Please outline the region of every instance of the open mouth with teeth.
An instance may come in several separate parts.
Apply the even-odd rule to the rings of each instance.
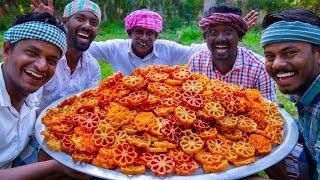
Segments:
[[[147,46],[149,45],[145,42],[139,41],[136,43],[140,46],[145,47],[143,46]]]
[[[279,83],[282,84],[287,84],[294,83],[294,79],[297,73],[295,72],[280,72],[276,74],[276,77]]]
[[[222,54],[227,52],[228,50],[228,46],[226,45],[217,45],[213,47],[215,48],[214,49],[216,53]]]
[[[44,76],[44,75],[34,71],[30,69],[24,69],[24,72],[31,78],[35,80],[41,80]]]
[[[78,32],[77,35],[80,39],[87,41],[91,40],[90,39],[90,34],[83,32]]]

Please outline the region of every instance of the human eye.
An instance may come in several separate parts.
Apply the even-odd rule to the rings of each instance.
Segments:
[[[147,34],[147,36],[153,36],[154,34],[154,32],[153,31],[149,31],[145,34]]]
[[[290,58],[295,56],[297,52],[298,51],[292,51],[294,50],[290,51],[287,51],[285,54],[285,56]]]
[[[98,21],[96,20],[91,20],[90,22],[91,26],[95,26],[94,27],[98,26]]]
[[[79,22],[83,22],[84,20],[84,18],[80,16],[76,16],[75,19]]]
[[[59,59],[53,58],[47,58],[47,63],[52,66],[56,66],[58,62]]]
[[[208,35],[213,36],[217,36],[218,33],[214,30],[212,29],[210,30],[208,30]]]
[[[266,60],[270,62],[274,61],[275,57],[274,55],[270,54],[265,54],[265,56]]]
[[[32,50],[27,50],[25,51],[28,56],[33,57],[37,57],[38,55],[38,53],[36,51]]]

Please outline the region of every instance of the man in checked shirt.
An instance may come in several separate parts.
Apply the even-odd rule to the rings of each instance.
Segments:
[[[258,89],[261,93],[263,97],[274,102],[276,101],[275,90],[275,83],[268,75],[265,69],[264,64],[263,57],[260,56],[242,47],[238,47],[238,43],[248,30],[247,22],[243,18],[241,9],[225,4],[219,4],[207,10],[199,23],[200,28],[203,30],[203,35],[207,44],[208,50],[193,54],[189,61],[189,66],[192,71],[195,72],[207,75],[209,79],[218,79],[244,87]]]

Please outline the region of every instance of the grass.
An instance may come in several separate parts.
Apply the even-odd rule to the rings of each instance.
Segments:
[[[180,27],[173,30],[166,30],[159,34],[159,39],[167,39],[175,41],[185,45],[189,45],[192,43],[199,43],[203,42],[202,34],[201,30],[197,27],[195,22],[188,26],[184,24]],[[95,39],[97,41],[104,41],[110,39],[124,39],[128,37],[125,31],[123,22],[119,22],[107,23],[102,23],[99,31]],[[260,39],[260,32],[256,29],[255,29],[248,32],[239,45],[244,46],[262,55],[264,50],[261,48],[259,43]],[[293,116],[297,116],[297,112],[294,104],[289,101],[289,97],[283,94],[279,91],[277,91],[278,102],[284,105],[284,109],[288,112]],[[100,66],[103,79],[113,74],[113,70],[111,65],[107,64],[103,61],[99,61]],[[2,37],[3,32],[0,31],[1,36],[0,37],[0,56],[2,53],[3,35]],[[1,55],[0,60],[1,62]]]

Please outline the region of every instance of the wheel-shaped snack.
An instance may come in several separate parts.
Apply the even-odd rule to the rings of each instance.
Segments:
[[[216,128],[211,128],[202,132],[200,132],[200,136],[201,138],[206,140],[210,139],[214,139],[216,137],[217,133],[218,133]]]
[[[75,151],[72,155],[72,159],[75,161],[87,163],[91,163],[95,156],[96,155],[84,152]]]
[[[135,117],[133,123],[134,127],[139,131],[148,131],[153,127],[156,122],[156,116],[151,112],[139,112]]]
[[[135,161],[136,160],[138,155],[135,148],[131,145],[127,143],[121,143],[116,146],[114,150],[114,160],[117,165],[121,167],[125,167],[129,165],[132,165]]]
[[[211,117],[215,119],[220,119],[224,117],[225,115],[225,110],[221,105],[219,102],[208,102],[210,103],[205,103],[204,107],[203,109],[206,114]]]
[[[200,162],[204,165],[212,165],[217,164],[221,162],[223,158],[221,155],[217,154],[213,154],[210,152],[202,151],[198,153],[195,156],[196,160]]]
[[[115,140],[116,133],[112,127],[108,126],[101,126],[97,128],[94,131],[92,138],[94,142],[97,147],[105,147],[112,146],[114,144]]]
[[[132,104],[133,106],[137,106],[140,105],[146,101],[148,97],[148,92],[147,92],[143,90],[138,90],[140,91],[136,91],[129,94],[127,98],[128,98],[128,102]]]
[[[221,161],[220,162],[220,163],[212,165],[203,165],[203,169],[205,173],[209,173],[220,172],[225,171],[228,167],[228,162],[227,160],[223,160]]]
[[[181,87],[184,92],[190,91],[195,93],[198,94],[203,93],[201,92],[205,89],[204,88],[203,82],[196,80],[186,80],[182,85],[182,87]]]
[[[179,80],[186,80],[191,78],[191,73],[189,69],[187,68],[180,68],[176,70],[174,70],[174,72],[172,74],[173,78]]]
[[[151,72],[149,72],[146,76],[147,79],[152,82],[162,82],[169,78],[169,74],[165,73]]]
[[[161,131],[164,137],[164,139],[168,140],[169,142],[178,143],[179,141],[179,139],[181,135],[181,129],[177,123],[173,121],[170,121],[170,120],[165,123],[164,122],[162,129],[161,127]]]
[[[123,81],[124,85],[125,85],[131,89],[137,89],[141,88],[144,82],[144,78],[140,76],[127,76],[123,78]]]
[[[210,129],[210,127],[208,123],[200,119],[196,119],[193,125],[194,128],[199,132],[203,132]]]
[[[179,106],[175,108],[175,117],[178,119],[179,123],[180,124],[186,127],[187,127],[193,124],[196,119],[195,111],[194,111],[183,106]]]
[[[201,95],[193,92],[191,91],[187,91],[181,94],[182,98],[182,101],[184,105],[192,109],[193,110],[198,110],[202,109],[203,105],[204,105],[204,101]]]
[[[152,158],[149,163],[150,170],[156,175],[159,176],[165,176],[173,172],[174,171],[175,163],[172,158],[164,154],[160,154],[158,155],[153,155]]]
[[[131,175],[144,174],[145,172],[145,166],[139,165],[140,166],[136,165],[128,165],[130,166],[120,167],[120,171],[125,174],[127,175]]]
[[[269,139],[262,135],[256,134],[251,134],[248,140],[250,144],[254,147],[257,153],[257,154],[262,155],[268,154],[270,151],[271,153],[272,145]]]
[[[216,122],[223,127],[229,128],[233,128],[237,127],[238,122],[238,118],[236,116],[232,115],[228,115],[222,118],[217,120]]]
[[[243,115],[239,115],[238,118],[238,123],[237,127],[244,132],[248,132],[248,133],[256,131],[257,127],[257,126],[256,122],[248,117],[247,117]]]
[[[252,144],[248,142],[237,141],[239,142],[235,142],[232,144],[232,148],[240,158],[247,158],[254,157],[255,153],[255,149],[254,146],[250,145]]]
[[[187,154],[183,151],[178,149],[170,149],[169,153],[168,154],[169,156],[173,158],[173,159],[176,163],[177,164],[181,163],[182,162],[186,162],[191,160],[191,156]]]
[[[195,161],[191,160],[193,161],[181,162],[183,163],[176,164],[175,169],[175,173],[180,176],[187,176],[192,174],[197,170],[198,166],[198,165]]]
[[[207,147],[210,152],[214,154],[219,155],[225,156],[227,153],[229,146],[226,140],[221,139],[217,138],[213,139],[209,139],[207,142]]]
[[[180,99],[173,97],[168,97],[161,99],[160,103],[162,105],[160,106],[169,107],[175,107],[179,105],[180,105],[181,101]]]
[[[182,150],[188,154],[195,154],[199,152],[203,149],[204,143],[204,142],[199,136],[195,135],[190,135],[188,136],[183,136],[180,141],[180,146]]]
[[[79,123],[82,127],[91,132],[98,126],[98,122],[100,119],[98,115],[94,113],[90,112],[85,113],[86,119],[82,118],[84,119],[79,119]]]

